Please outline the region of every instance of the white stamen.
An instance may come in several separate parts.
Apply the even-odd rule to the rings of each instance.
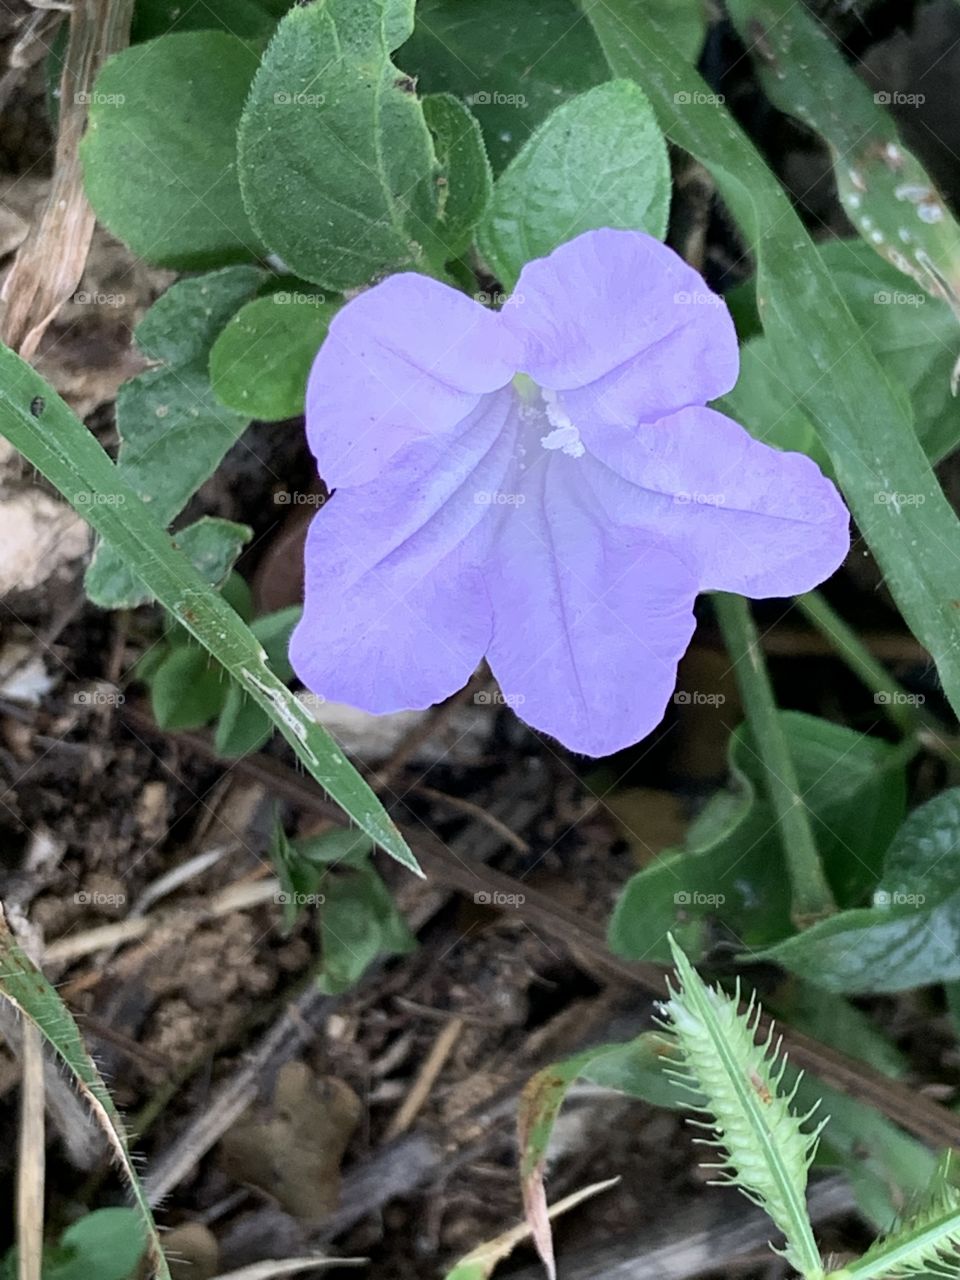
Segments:
[[[585,452],[585,448],[581,440],[579,431],[559,404],[559,399],[556,391],[549,389],[541,389],[541,394],[544,402],[547,419],[554,430],[539,439],[541,444],[547,450],[559,450],[571,457],[581,457]]]

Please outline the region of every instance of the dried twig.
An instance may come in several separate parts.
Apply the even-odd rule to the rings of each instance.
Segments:
[[[24,1021],[22,1036],[22,1070],[17,1197],[18,1280],[41,1280],[45,1166],[44,1071],[41,1033],[34,1024]]]

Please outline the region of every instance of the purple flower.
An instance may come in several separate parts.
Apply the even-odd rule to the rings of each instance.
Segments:
[[[838,567],[849,547],[848,515],[836,490],[808,457],[763,446],[732,420],[704,405],[731,388],[739,371],[736,337],[726,306],[673,251],[643,233],[610,229],[585,233],[524,268],[513,296],[499,313],[428,277],[397,274],[349,302],[335,318],[311,372],[307,400],[308,440],[333,495],[313,521],[306,546],[306,606],[289,651],[296,674],[315,693],[377,713],[427,707],[459,689],[485,655],[507,701],[530,724],[586,755],[606,755],[641,739],[660,722],[694,626],[693,603],[699,591],[724,590],[761,598],[809,591]]]

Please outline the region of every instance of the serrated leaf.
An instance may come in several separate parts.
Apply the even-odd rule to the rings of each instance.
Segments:
[[[108,60],[97,79],[90,99],[88,128],[80,147],[87,194],[99,219],[140,257],[159,265],[192,270],[259,258],[263,251],[244,210],[236,172],[235,141],[237,125],[257,64],[256,54],[236,35],[209,30],[174,33],[124,50]]]
[[[783,1256],[809,1280],[824,1274],[813,1235],[805,1200],[807,1176],[822,1125],[812,1131],[803,1127],[812,1114],[798,1115],[791,1108],[795,1089],[786,1095],[780,1090],[786,1063],[774,1045],[772,1028],[765,1042],[757,1046],[755,1036],[759,1009],[752,1000],[745,1013],[738,1010],[738,1001],[717,988],[707,988],[678,946],[670,941],[681,986],[672,992],[663,1010],[677,1041],[679,1064],[675,1075],[681,1087],[702,1096],[703,1102],[692,1109],[703,1119],[696,1124],[713,1136],[700,1140],[720,1154],[720,1162],[704,1165],[717,1173],[716,1182],[736,1187],[767,1213],[787,1240]]]
[[[606,227],[644,230],[660,238],[665,234],[670,200],[670,171],[665,141],[648,100],[638,85],[628,80],[616,80],[589,90],[557,108],[529,139],[495,184],[492,201],[478,230],[478,248],[502,284],[512,288],[524,263],[546,255],[559,245],[587,230]]]
[[[118,473],[134,487],[162,527],[170,523],[214,470],[245,428],[249,417],[227,410],[216,400],[210,387],[208,369],[210,348],[225,324],[263,279],[263,273],[252,267],[240,266],[175,283],[152,307],[134,332],[138,348],[154,366],[121,387],[117,401],[117,427],[121,442],[117,462]],[[135,607],[150,600],[150,594],[113,549],[100,546],[86,573],[85,586],[90,600],[104,608]],[[241,526],[200,524],[192,533],[180,532],[177,539],[196,550],[220,578],[230,563],[231,529],[234,547]]]
[[[255,77],[238,132],[240,182],[246,209],[265,243],[296,274],[335,290],[360,286],[387,271],[423,266],[422,234],[435,223],[438,200],[436,155],[413,85],[389,57],[413,27],[413,0],[319,0],[312,5],[294,8],[280,24]]]
[[[279,291],[246,303],[229,321],[211,348],[209,370],[213,391],[222,405],[247,417],[273,422],[304,414],[306,385],[310,368],[340,303],[300,292]]]
[[[424,117],[432,135],[439,165],[438,183],[439,189],[434,258],[437,263],[442,264],[462,253],[469,246],[474,228],[482,218],[490,200],[493,187],[492,174],[478,121],[454,96],[447,94],[425,96],[422,102]]]

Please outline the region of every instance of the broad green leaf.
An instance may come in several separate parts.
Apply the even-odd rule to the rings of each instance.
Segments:
[[[960,558],[960,524],[945,498],[916,437],[910,416],[871,352],[789,200],[750,141],[722,105],[702,105],[710,88],[684,61],[658,23],[632,0],[582,0],[582,7],[596,32],[614,75],[634,77],[643,86],[669,139],[697,157],[708,169],[755,257],[764,328],[780,370],[818,432],[861,533],[870,545],[907,624],[934,658],[946,694],[955,712],[960,712],[960,657],[955,566]],[[699,105],[678,109],[677,93],[698,94]]]
[[[666,851],[628,881],[619,898],[610,921],[608,939],[613,951],[630,958],[669,962],[668,932],[674,932],[689,953],[698,957],[705,949],[714,918],[750,946],[765,946],[792,932],[788,886],[773,810],[765,796],[762,762],[748,728],[742,724],[730,738],[729,757],[734,790],[716,797],[689,831],[684,849]],[[877,882],[882,855],[902,818],[905,807],[904,759],[898,749],[880,740],[799,712],[781,712],[779,716],[797,773],[799,785],[832,890],[841,904],[855,903]]]
[[[226,698],[228,689],[222,669],[201,646],[191,643],[176,646],[150,676],[149,685],[153,715],[159,727],[170,731],[196,729],[206,724],[220,712]]]
[[[218,586],[226,579],[243,548],[253,535],[249,526],[214,517],[202,517],[189,526],[177,531],[174,540],[177,548],[185,554],[201,575],[211,585]]]
[[[474,116],[451,94],[438,94],[425,97],[422,104],[425,120],[432,134],[440,168],[438,177],[439,195],[435,238],[438,246],[434,256],[437,263],[442,264],[466,250],[471,241],[473,230],[484,214],[492,193],[492,174],[479,124]]]
[[[213,395],[207,370],[212,343],[240,305],[250,297],[264,276],[253,267],[240,266],[175,283],[153,306],[135,330],[137,346],[153,366],[121,387],[117,401],[117,427],[120,439],[117,470],[149,506],[156,522],[164,527],[176,517],[203,482],[209,478],[244,429],[249,417],[224,408]],[[150,594],[115,549],[100,546],[86,574],[85,585],[89,599],[105,608],[134,607],[149,600]],[[230,548],[240,527],[220,522],[212,528],[209,524],[177,535],[185,550],[196,550],[201,564],[221,576],[230,564]]]
[[[43,1280],[127,1280],[133,1275],[146,1245],[142,1220],[134,1210],[121,1207],[96,1210],[83,1216],[65,1230],[57,1247],[44,1257],[42,1274]]]
[[[337,291],[361,285],[388,271],[423,266],[422,239],[434,225],[438,206],[438,166],[433,144],[412,82],[391,61],[390,54],[413,29],[413,0],[319,0],[312,5],[296,7],[282,20],[257,72],[238,130],[240,184],[249,216],[266,244],[294,273]]]
[[[132,572],[187,631],[191,633],[269,714],[311,776],[378,845],[408,868],[419,873],[417,861],[371,788],[345,759],[337,745],[271,670],[262,647],[228,604],[206,584],[186,558],[174,549],[168,536],[96,440],[43,379],[9,349],[0,347],[0,432],[119,553]]]
[[[113,1154],[129,1187],[140,1222],[142,1237],[139,1254],[145,1246],[147,1259],[156,1280],[171,1280],[152,1214],[135,1169],[120,1116],[86,1048],[74,1019],[56,991],[17,944],[0,910],[0,997],[7,999],[21,1015],[33,1023],[76,1082],[79,1093],[90,1108],[107,1139]]]
[[[779,370],[769,340],[760,334],[741,346],[740,369],[736,387],[724,396],[718,406],[746,428],[757,439],[776,448],[807,453],[829,474],[831,467],[828,455],[819,441],[815,427],[796,400],[795,396]]]
[[[871,908],[844,912],[766,950],[763,955],[830,991],[852,994],[895,991],[960,979],[960,875],[956,872],[960,845],[960,788],[951,788],[915,810],[903,824],[887,852],[883,874]]]
[[[449,92],[467,101],[480,123],[494,170],[499,172],[540,123],[568,97],[610,78],[596,39],[570,0],[526,0],[522,5],[513,0],[419,0],[414,33],[397,55],[403,69],[418,79],[418,86],[423,93]]]
[[[525,144],[495,184],[493,198],[478,233],[479,248],[500,282],[512,288],[523,265],[587,230],[605,227],[640,229],[662,238],[666,230],[670,198],[670,172],[666,144],[649,103],[641,89],[630,80],[617,80],[596,87],[559,106]]]
[[[230,320],[211,348],[209,370],[212,389],[221,404],[249,418],[276,421],[303,415],[307,379],[311,365],[326,334],[329,323],[338,308],[339,301],[318,301],[310,294],[280,291],[247,302]]]
[[[785,1238],[784,1258],[808,1280],[824,1276],[805,1201],[808,1172],[825,1119],[811,1129],[813,1109],[803,1113],[793,1107],[793,1093],[781,1087],[786,1064],[778,1041],[755,1042],[759,1009],[752,999],[745,1010],[739,1009],[739,992],[732,998],[721,989],[707,986],[673,940],[670,945],[680,982],[663,1008],[677,1042],[679,1065],[675,1074],[680,1089],[695,1089],[704,1099],[695,1108],[697,1130],[707,1130],[701,1144],[711,1148],[709,1161],[704,1163],[720,1184],[738,1187],[752,1202],[761,1206]]]
[[[887,110],[891,94],[875,94],[855,71],[829,34],[804,7],[787,0],[730,0],[729,14],[752,54],[764,88],[775,104],[824,136],[831,152],[838,195],[849,217],[866,244],[898,269],[918,282],[923,290],[945,299],[960,314],[960,227],[918,159],[901,145],[893,118]],[[955,324],[952,345],[956,346],[960,333]]]
[[[256,54],[238,37],[221,31],[184,31],[134,46],[111,57],[97,78],[90,102],[88,128],[80,147],[87,193],[98,218],[136,253],[151,263],[185,269],[197,269],[258,258],[262,251],[243,208],[236,172],[235,137],[239,119],[257,64]]]
[[[339,994],[356,984],[370,965],[380,956],[409,953],[417,943],[399,914],[385,885],[371,866],[363,869],[324,874],[322,881],[321,938],[324,964],[318,979],[320,989],[329,994]]]

